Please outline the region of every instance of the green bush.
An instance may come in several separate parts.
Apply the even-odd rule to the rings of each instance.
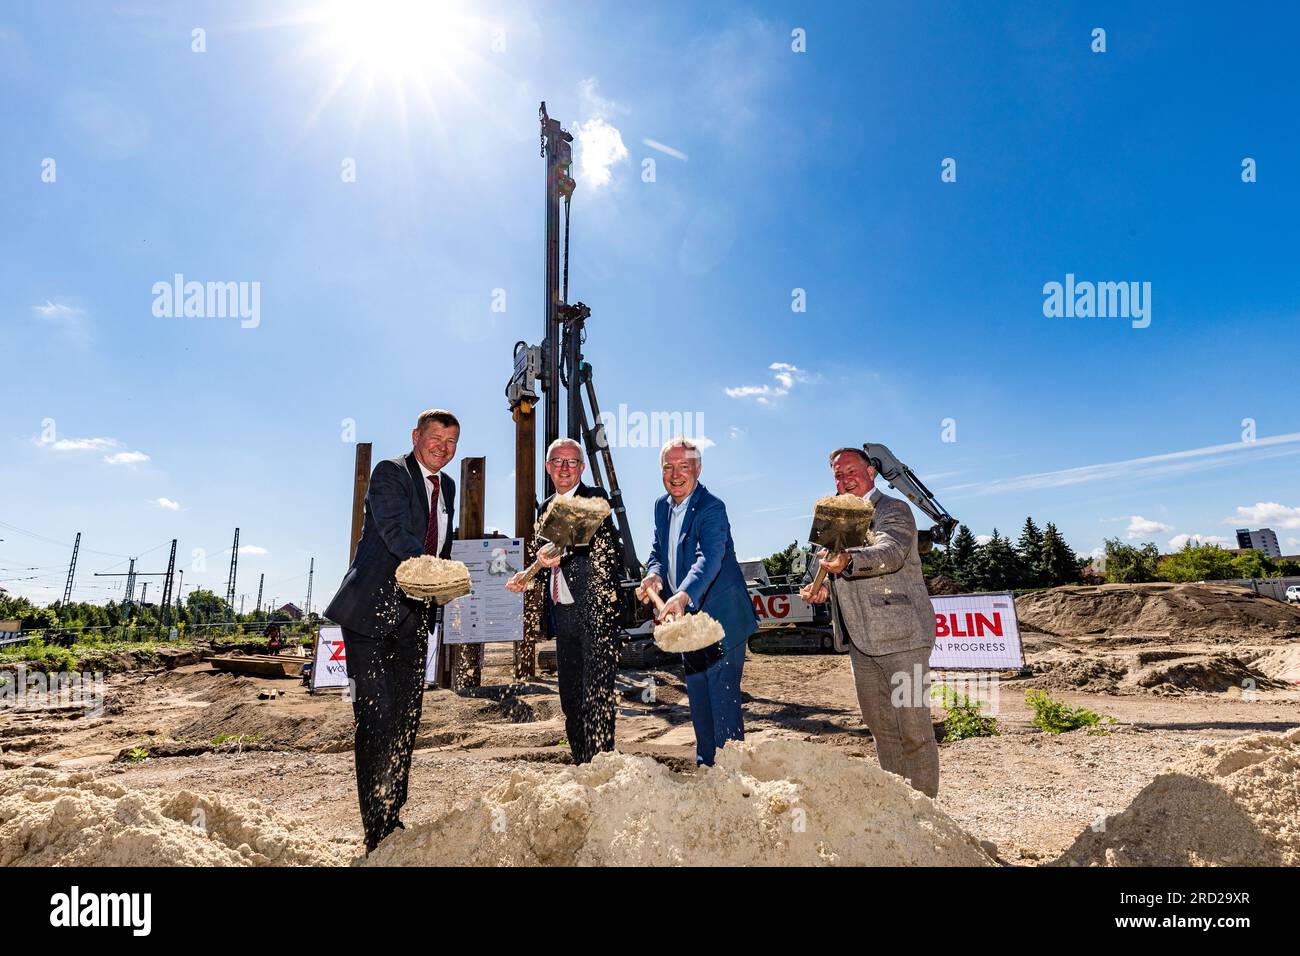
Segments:
[[[971,738],[999,736],[995,717],[980,715],[982,701],[973,700],[968,696],[960,696],[948,687],[940,686],[936,688],[941,692],[942,704],[946,710],[944,743]]]
[[[44,640],[38,638],[24,645],[18,645],[7,649],[1,657],[5,660],[25,663],[31,670],[39,670],[49,674],[72,671],[76,668],[76,657],[72,651],[67,648],[56,645],[47,645]]]
[[[1098,726],[1104,723],[1115,723],[1113,718],[1103,716],[1095,712],[1082,707],[1073,707],[1065,703],[1054,699],[1044,690],[1030,690],[1026,692],[1025,701],[1034,709],[1034,716],[1031,722],[1034,727],[1049,733],[1057,734],[1083,728],[1097,728],[1088,732],[1092,733],[1106,733]]]

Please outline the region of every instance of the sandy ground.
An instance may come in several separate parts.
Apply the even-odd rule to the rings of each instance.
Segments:
[[[1000,684],[997,719],[1002,736],[942,744],[940,806],[977,839],[991,842],[1004,862],[1029,866],[1055,860],[1091,823],[1125,809],[1157,773],[1201,743],[1300,727],[1300,685],[1248,670],[1246,691],[1236,684],[1241,663],[1262,659],[1280,674],[1295,654],[1295,640],[1260,636],[1248,642],[1184,642],[1112,635],[1069,638],[1029,633],[1024,644],[1035,675]],[[88,770],[132,788],[168,794],[184,789],[255,799],[278,812],[310,820],[322,837],[361,849],[352,762],[350,705],[334,694],[310,695],[297,681],[228,677],[199,664],[163,672],[123,674],[108,679],[106,712],[99,718],[69,718],[43,712],[0,715],[0,775],[30,766]],[[506,697],[488,687],[476,698],[438,690],[427,691],[404,820],[410,825],[425,823],[479,796],[521,766],[568,762],[555,677],[547,673]],[[825,654],[775,655],[749,653],[743,681],[748,738],[794,737],[874,762],[874,743],[861,724],[847,656]],[[652,756],[676,770],[693,766],[693,735],[680,672],[656,670],[619,673],[618,750]],[[1109,733],[1048,735],[1032,728],[1023,689],[1047,684],[1055,697],[1115,718]],[[509,675],[510,646],[488,646],[484,685],[504,682]],[[133,746],[149,749],[151,758],[134,764],[121,758]],[[1180,685],[1217,685],[1227,690],[1201,690]],[[258,699],[273,689],[277,699]],[[1150,668],[1164,667],[1153,681]]]

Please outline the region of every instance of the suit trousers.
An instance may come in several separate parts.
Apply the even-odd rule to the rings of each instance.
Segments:
[[[717,750],[730,740],[744,740],[744,734],[741,691],[741,681],[746,651],[746,642],[741,642],[702,671],[685,675],[692,722],[695,730],[697,751],[696,758],[697,765],[713,766]]]
[[[617,650],[613,634],[594,636],[585,622],[581,604],[553,604],[559,690],[561,705],[565,718],[566,734],[574,762],[580,764],[589,762],[597,752],[614,750],[616,713],[615,688]]]
[[[939,780],[939,753],[931,719],[929,703],[929,649],[923,648],[881,655],[867,655],[851,644],[850,657],[856,690],[864,721],[874,738],[880,765],[884,770],[903,776],[917,790],[933,798],[937,795]],[[915,675],[921,675],[921,700],[915,700]],[[893,698],[896,688],[899,698],[897,704]]]
[[[417,625],[393,634],[376,637],[343,628],[347,664],[355,721],[355,764],[357,787],[367,852],[373,851],[387,835],[399,827],[399,812],[406,801],[410,764],[422,709],[428,636],[422,614]]]

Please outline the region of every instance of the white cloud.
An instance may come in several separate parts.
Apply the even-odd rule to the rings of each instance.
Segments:
[[[1285,543],[1290,547],[1295,547],[1300,546],[1300,537],[1289,536],[1285,539]]]
[[[121,443],[114,439],[105,437],[60,439],[42,438],[32,440],[36,445],[56,451],[102,451],[112,448],[119,447]]]
[[[90,337],[88,319],[88,314],[84,309],[47,299],[44,304],[32,306],[33,313],[42,321],[50,325],[66,340],[81,347],[89,343]]]
[[[774,400],[785,396],[792,390],[795,384],[815,381],[815,376],[789,363],[775,362],[769,366],[777,385],[747,385],[726,388],[725,392],[730,398],[754,398],[759,404],[772,405]]]
[[[146,462],[151,459],[148,455],[138,451],[127,451],[113,454],[105,457],[104,461],[109,464],[115,465],[122,464],[136,464]]]
[[[1240,526],[1279,527],[1290,529],[1300,529],[1300,507],[1288,507],[1276,502],[1259,502],[1250,506],[1238,506],[1234,517],[1225,518],[1224,523]]]
[[[733,439],[738,439],[746,435],[747,429],[737,426],[729,426],[729,436]]]
[[[249,545],[240,545],[239,552],[240,555],[264,556],[269,553],[267,549],[261,546]]]
[[[1279,448],[1275,446],[1300,444],[1300,431],[1281,435],[1257,438],[1254,442],[1237,442],[1100,464],[1087,465],[984,482],[975,482],[949,486],[946,493],[963,492],[971,496],[1061,487],[1095,481],[1131,481],[1142,478],[1165,477],[1175,473],[1205,470],[1208,465],[1217,461],[1225,463],[1228,457],[1243,453],[1255,459],[1300,455],[1300,448]]]
[[[161,508],[174,511],[178,511],[181,510],[178,502],[164,497],[155,498],[155,503]]]
[[[1134,539],[1143,536],[1148,536],[1162,532],[1172,531],[1173,527],[1160,522],[1137,515],[1131,515],[1127,531],[1127,538]]]
[[[588,78],[579,84],[588,118],[574,123],[571,130],[575,138],[577,167],[576,179],[594,191],[609,184],[612,179],[612,166],[628,161],[629,153],[618,128],[608,122],[608,117],[619,108],[613,101],[605,99],[597,94],[595,78]]]
[[[1222,536],[1195,534],[1187,534],[1183,533],[1169,539],[1168,544],[1169,549],[1175,551],[1183,549],[1189,541],[1195,546],[1210,544],[1216,544],[1223,547],[1229,543],[1229,539]],[[1231,543],[1235,546],[1235,540]]]
[[[715,446],[717,442],[705,436],[701,435],[691,439],[693,440],[701,451],[706,450]]]
[[[975,535],[975,540],[977,544],[982,545],[986,544],[992,540],[992,536],[987,534]]]

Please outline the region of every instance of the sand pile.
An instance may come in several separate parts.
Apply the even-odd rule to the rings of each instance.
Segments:
[[[0,777],[0,866],[249,866],[341,865],[351,856],[350,848],[320,839],[307,824],[282,820],[252,802],[202,795],[183,790],[168,797],[133,791],[88,773],[60,774],[46,770],[30,769]]]
[[[353,747],[354,719],[351,704],[333,699],[329,708],[304,709],[297,713],[287,712],[268,701],[260,701],[253,693],[236,699],[221,699],[202,709],[197,716],[176,728],[173,735],[177,740],[195,742],[209,741],[219,736],[242,736],[251,741],[281,749],[328,753],[348,751]]]
[[[1186,691],[1198,691],[1220,693],[1233,689],[1242,690],[1269,690],[1288,686],[1285,682],[1271,677],[1234,656],[1223,654],[1187,656],[1155,663],[1135,676],[1137,686],[1161,693],[1180,693]]]
[[[1288,647],[1267,652],[1250,661],[1250,667],[1270,677],[1283,682],[1288,685],[1300,684],[1300,647]]]
[[[441,604],[470,593],[472,589],[471,580],[467,567],[461,562],[439,558],[430,554],[404,560],[398,567],[395,573],[397,584],[410,597],[418,599],[433,599]]]
[[[1165,866],[1202,865],[1255,866],[1300,865],[1300,732],[1299,728],[1284,735],[1260,734],[1199,746],[1190,757],[1163,772],[1139,794],[1125,811],[1106,820],[1104,832],[1084,831],[1056,863],[1070,865]]]
[[[602,752],[588,765],[559,769],[522,769],[484,796],[434,822],[394,833],[365,861],[369,865],[921,865],[962,866],[992,865],[993,861],[974,839],[929,800],[871,762],[849,757],[824,746],[782,739],[729,745],[719,752],[717,766],[691,774],[676,773],[647,757]]]
[[[1247,589],[1211,585],[1152,583],[1148,584],[1059,587],[1024,595],[1016,600],[1017,615],[1022,625],[1055,636],[1121,633],[1134,633],[1182,638],[1217,636],[1239,638],[1264,633],[1272,637],[1300,636],[1300,609],[1252,593]]]

